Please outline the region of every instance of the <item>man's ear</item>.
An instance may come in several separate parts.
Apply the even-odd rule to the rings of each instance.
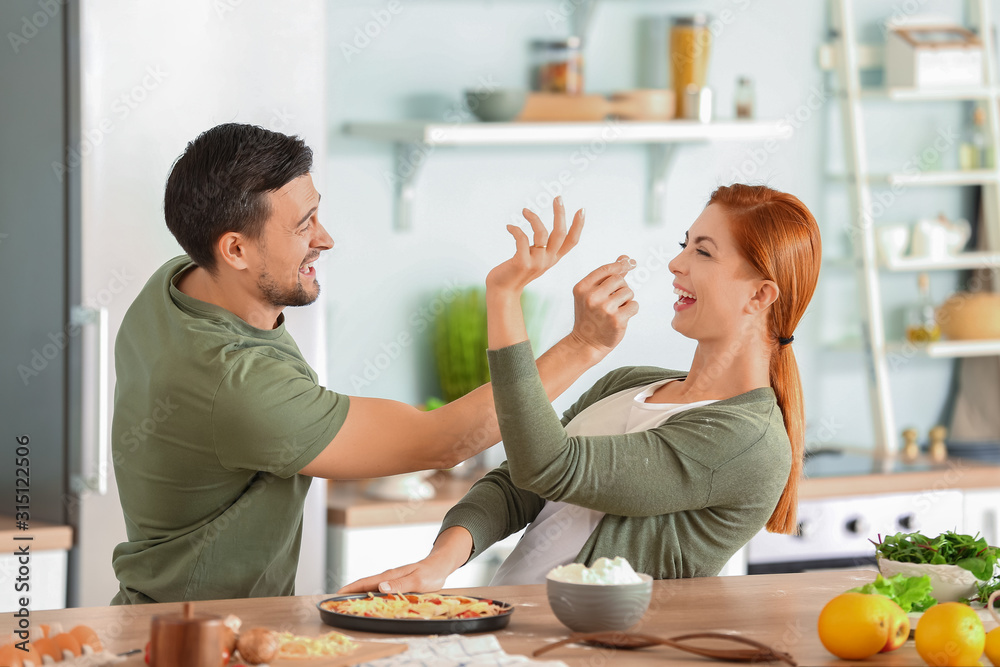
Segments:
[[[751,297],[747,307],[749,312],[755,313],[764,311],[778,299],[780,292],[778,287],[774,281],[768,280],[762,280],[759,284],[757,289]]]
[[[238,270],[245,270],[249,267],[247,254],[250,249],[250,244],[244,236],[233,230],[222,235],[216,242],[216,247],[220,260],[232,268]]]

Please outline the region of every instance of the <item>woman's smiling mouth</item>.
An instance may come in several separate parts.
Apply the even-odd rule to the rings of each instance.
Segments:
[[[673,291],[679,298],[674,304],[674,310],[679,312],[679,311],[687,308],[694,304],[697,300],[694,294],[675,286]]]

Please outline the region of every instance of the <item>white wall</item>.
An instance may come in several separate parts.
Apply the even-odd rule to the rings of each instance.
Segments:
[[[642,147],[613,145],[582,171],[572,159],[579,147],[437,149],[427,159],[419,183],[412,232],[398,233],[392,227],[392,192],[382,174],[394,170],[391,145],[345,137],[339,130],[344,122],[422,118],[450,123],[464,91],[484,77],[510,87],[526,86],[530,39],[568,35],[567,22],[549,22],[558,2],[424,0],[406,3],[359,53],[346,47],[389,3],[376,0],[337,3],[328,8],[328,107],[330,130],[328,173],[321,216],[338,245],[321,266],[330,306],[330,373],[332,385],[342,391],[418,403],[437,393],[430,337],[419,309],[430,305],[448,283],[481,284],[489,268],[506,258],[513,247],[503,225],[528,202],[548,199],[545,186],[566,168],[575,176],[563,195],[569,207],[586,207],[588,224],[579,247],[533,288],[550,300],[547,324],[539,348],[547,347],[571,327],[571,285],[592,268],[627,252],[648,268],[656,255],[674,256],[679,241],[715,186],[739,180],[759,182],[797,194],[819,218],[828,254],[843,254],[849,217],[844,185],[825,178],[842,160],[836,100],[830,93],[832,79],[817,67],[817,48],[828,37],[827,3],[772,0],[692,2],[601,2],[585,50],[587,91],[606,93],[639,85],[638,38],[643,17],[687,14],[697,10],[733,17],[715,38],[709,75],[718,117],[730,117],[736,77],[746,74],[754,79],[758,118],[797,118],[794,136],[760,167],[749,161],[755,143],[682,146],[668,189],[668,222],[660,228],[644,224],[646,162]],[[856,282],[851,272],[825,267],[818,292],[796,335],[795,348],[804,382],[812,447],[827,442],[869,446],[872,440],[864,359],[860,352],[835,352],[823,343],[857,330]],[[670,329],[672,276],[663,268],[634,280],[641,308],[620,348],[555,401],[560,411],[605,371],[628,363],[687,368],[694,344]],[[941,124],[959,124],[963,117],[958,106],[923,105],[889,108],[873,107],[869,122],[873,168],[894,166],[930,142]],[[937,421],[950,377],[950,362],[911,361],[893,379],[902,425],[915,424],[924,432]],[[908,192],[893,208],[893,215],[907,221],[943,210],[954,216],[966,215],[961,191]],[[857,3],[866,36],[878,39],[876,20],[894,11],[893,3]],[[917,295],[912,275],[890,279],[884,297],[893,309]],[[942,300],[951,290],[954,275],[935,277],[934,296]],[[399,333],[411,334],[415,340],[386,365]],[[952,11],[959,3],[920,3],[931,10]]]

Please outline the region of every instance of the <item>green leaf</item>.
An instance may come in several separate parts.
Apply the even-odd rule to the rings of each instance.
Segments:
[[[931,596],[932,585],[929,576],[909,577],[902,574],[887,578],[878,573],[875,581],[865,585],[851,589],[851,592],[858,592],[866,594],[880,594],[896,602],[905,612],[918,611],[923,611],[937,603],[936,599]]]

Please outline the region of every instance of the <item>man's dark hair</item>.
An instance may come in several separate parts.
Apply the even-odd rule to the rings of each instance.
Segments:
[[[248,124],[226,123],[207,130],[187,145],[185,152],[174,163],[167,181],[164,202],[166,224],[183,249],[197,265],[216,274],[216,259],[213,249],[215,242],[225,233],[235,231],[253,240],[259,239],[271,210],[266,192],[275,191],[311,170],[313,152],[301,139]]]

